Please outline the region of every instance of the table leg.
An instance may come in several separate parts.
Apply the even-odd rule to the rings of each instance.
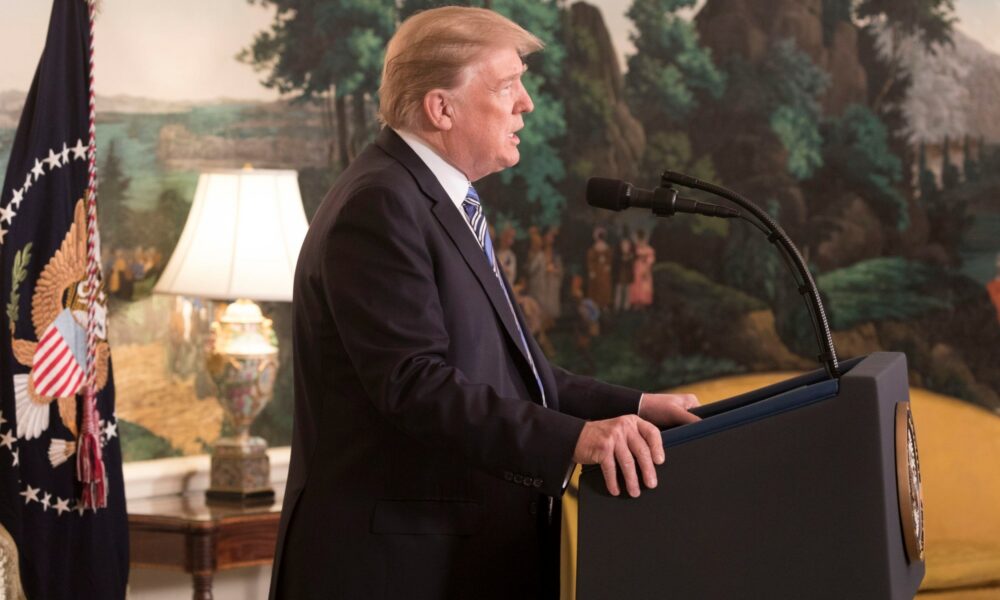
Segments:
[[[193,572],[193,581],[194,589],[193,600],[213,600],[213,593],[212,589],[213,583],[213,574],[211,571]]]

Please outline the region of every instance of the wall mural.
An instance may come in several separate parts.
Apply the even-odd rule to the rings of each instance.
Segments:
[[[476,184],[490,212],[497,248],[532,331],[554,362],[576,371],[648,390],[739,373],[815,369],[818,350],[804,305],[775,249],[749,224],[692,216],[657,219],[643,212],[607,213],[588,208],[582,197],[589,176],[622,178],[649,189],[667,167],[728,186],[756,201],[781,223],[805,255],[822,291],[841,359],[885,349],[907,352],[913,383],[1000,413],[1000,373],[994,357],[1000,341],[1000,108],[1000,54],[977,29],[964,27],[959,15],[982,0],[958,0],[954,13],[946,0],[640,0],[594,4],[529,0],[486,1],[546,41],[546,50],[530,59],[526,83],[536,107],[523,129],[520,166]],[[204,452],[223,428],[215,388],[202,367],[209,324],[219,307],[206,300],[150,294],[181,232],[200,169],[251,165],[298,170],[307,216],[312,214],[334,178],[378,130],[374,112],[382,49],[398,18],[440,3],[427,0],[313,1],[261,0],[275,18],[245,38],[241,51],[214,49],[257,77],[277,100],[183,101],[118,95],[98,97],[99,196],[105,275],[111,302],[111,338],[125,460]],[[290,443],[292,402],[289,304],[265,304],[283,348],[275,398],[253,427],[274,446]],[[25,93],[0,91],[0,173],[5,166]],[[323,43],[303,23],[321,23]],[[2,89],[31,83],[0,81]]]

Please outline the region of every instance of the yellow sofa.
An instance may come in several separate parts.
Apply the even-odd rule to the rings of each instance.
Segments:
[[[953,398],[916,388],[911,388],[911,404],[920,455],[924,502],[926,575],[918,595],[919,600],[1000,600],[1000,416]],[[697,394],[703,403],[729,397],[794,376],[796,373],[771,373],[729,377],[689,385],[677,390]],[[564,500],[562,598],[568,600],[575,598],[576,516],[575,490],[578,471]]]

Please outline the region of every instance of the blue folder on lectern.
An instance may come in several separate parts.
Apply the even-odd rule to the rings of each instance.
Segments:
[[[924,575],[922,510],[918,459],[909,401],[906,359],[902,353],[877,353],[842,363],[842,377],[833,380],[821,370],[696,409],[703,421],[662,432],[667,461],[657,468],[658,487],[635,499],[608,495],[599,467],[585,467],[580,479],[577,599],[827,599],[845,600],[913,598]]]

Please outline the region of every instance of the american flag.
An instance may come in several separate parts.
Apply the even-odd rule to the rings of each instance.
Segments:
[[[0,194],[0,386],[0,535],[17,547],[21,581],[27,598],[53,600],[124,599],[129,569],[128,533],[120,448],[114,405],[114,381],[105,324],[106,306],[94,258],[99,254],[99,238],[90,218],[95,171],[94,158],[91,62],[92,7],[84,0],[54,0],[46,44],[21,115]],[[26,60],[21,56],[8,56],[3,60]]]

